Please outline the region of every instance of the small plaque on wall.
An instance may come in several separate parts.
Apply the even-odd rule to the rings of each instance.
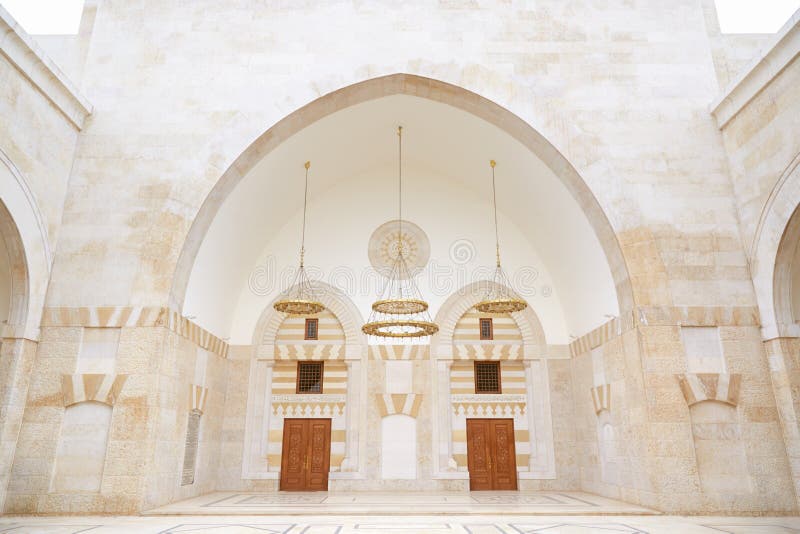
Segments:
[[[199,432],[201,412],[198,410],[192,410],[188,416],[183,467],[181,483],[182,486],[194,484],[196,461],[199,443]]]

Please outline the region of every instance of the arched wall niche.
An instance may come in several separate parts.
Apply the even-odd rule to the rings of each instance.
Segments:
[[[325,95],[304,106],[275,124],[257,139],[230,165],[217,182],[201,207],[189,231],[177,263],[170,295],[170,305],[184,312],[189,282],[200,248],[220,208],[242,179],[266,156],[286,140],[306,127],[336,112],[358,104],[393,95],[408,95],[451,106],[481,119],[503,131],[529,150],[555,174],[587,218],[606,259],[613,282],[618,311],[632,309],[634,300],[628,272],[618,240],[609,221],[592,192],[576,170],[555,146],[524,120],[507,109],[469,90],[443,82],[409,74],[393,74],[356,83]],[[608,173],[607,166],[594,160],[592,167],[594,173]],[[582,159],[592,159],[592,155],[584,154]],[[573,132],[576,139],[583,134]]]
[[[763,209],[750,250],[750,262],[762,325],[762,334],[765,340],[780,337],[800,337],[800,326],[797,322],[797,310],[793,310],[793,289],[792,285],[793,269],[800,269],[795,261],[797,245],[800,241],[800,207],[797,202],[800,197],[800,152],[787,167],[773,189]]]
[[[344,332],[346,346],[359,348],[366,355],[367,340],[361,331],[363,320],[358,309],[349,298],[340,290],[323,282],[313,280],[312,285],[319,300],[338,320]],[[289,288],[280,295],[268,306],[264,310],[253,333],[252,344],[257,347],[262,346],[271,346],[275,344],[277,335],[281,325],[286,318],[286,314],[276,311],[273,307],[273,303],[291,292],[293,288]]]
[[[452,355],[455,330],[460,319],[483,298],[483,296],[490,287],[499,287],[494,282],[485,280],[469,284],[454,292],[445,302],[435,317],[435,321],[441,330],[431,339],[431,355]],[[519,328],[523,341],[524,349],[527,355],[545,356],[547,349],[547,343],[544,331],[538,317],[532,307],[528,306],[525,310],[511,314]]]
[[[23,176],[7,155],[0,149],[0,231],[7,255],[10,278],[10,296],[7,323],[3,329],[3,337],[38,339],[39,325],[49,278],[52,257],[46,230],[39,208]]]

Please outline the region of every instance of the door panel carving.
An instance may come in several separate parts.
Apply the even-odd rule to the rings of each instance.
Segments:
[[[285,419],[281,468],[280,490],[287,491],[310,491],[327,490],[330,457],[331,419]]]
[[[467,458],[470,477],[470,489],[474,491],[489,490],[517,490],[516,460],[514,438],[513,419],[467,419]]]

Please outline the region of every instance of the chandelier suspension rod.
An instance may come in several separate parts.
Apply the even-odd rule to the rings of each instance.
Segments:
[[[398,219],[399,223],[398,236],[398,255],[402,258],[403,254],[402,245],[402,126],[398,126],[398,173],[399,177],[398,184],[398,212],[399,214]]]
[[[306,161],[304,165],[305,169],[305,179],[304,200],[304,204],[303,217],[301,238],[300,259],[300,268],[302,269],[304,265],[304,253],[305,251],[304,246],[306,223],[307,202],[308,186],[308,174],[310,166],[310,161]]]
[[[490,160],[490,164],[492,171],[493,204],[494,220],[496,243],[496,264],[498,268],[501,266],[500,257],[499,236],[497,216],[496,190],[495,177],[495,172],[496,160]]]

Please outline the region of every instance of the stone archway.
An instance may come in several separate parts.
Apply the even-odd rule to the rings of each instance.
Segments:
[[[798,198],[800,198],[800,155],[799,153],[787,167],[773,189],[762,211],[749,253],[754,285],[761,318],[763,339],[772,339],[778,337],[800,337],[800,325],[795,323],[791,307],[790,286],[791,270],[794,248],[800,239],[800,213],[798,209]]]
[[[511,111],[494,102],[464,88],[428,78],[409,74],[393,74],[356,83],[324,95],[287,116],[266,131],[235,159],[216,183],[195,217],[177,262],[172,285],[169,304],[177,310],[183,309],[192,268],[203,240],[224,201],[254,166],[284,141],[307,126],[338,111],[357,104],[387,96],[401,94],[414,96],[450,105],[478,117],[499,128],[524,145],[552,169],[583,211],[595,233],[605,254],[617,293],[618,309],[626,311],[632,309],[634,302],[632,286],[621,248],[613,228],[594,195],[576,169],[552,143],[527,122]],[[592,163],[592,172],[606,176],[610,171],[601,161]],[[574,133],[576,140],[582,134]]]
[[[440,329],[431,342],[431,354],[440,355],[451,355],[455,327],[460,318],[471,308],[480,301],[488,288],[495,284],[489,280],[475,282],[459,289],[446,300],[437,314],[435,320]],[[546,338],[540,321],[534,310],[529,305],[525,310],[511,314],[520,329],[523,338],[524,350],[529,353],[544,356],[546,352]]]
[[[275,311],[271,302],[262,313],[253,334],[245,428],[242,474],[244,479],[273,479],[275,474],[265,460],[268,444],[258,440],[268,431],[271,407],[267,397],[271,398],[273,373],[276,357],[273,351],[279,329],[287,314]],[[344,332],[345,342],[343,356],[347,370],[346,419],[350,423],[346,429],[345,456],[341,464],[343,470],[356,471],[360,468],[360,457],[361,441],[357,430],[364,427],[365,414],[360,405],[361,391],[358,385],[365,368],[362,364],[368,349],[366,339],[360,330],[363,320],[356,306],[343,292],[323,282],[314,281],[312,285],[320,302],[337,318]],[[273,300],[277,300],[290,293],[293,288],[289,288]]]
[[[555,457],[550,399],[549,372],[546,359],[547,349],[545,334],[540,321],[532,307],[528,306],[525,310],[511,314],[521,333],[523,345],[520,358],[524,367],[526,392],[524,401],[529,442],[528,472],[519,474],[521,478],[536,479],[556,479]],[[446,471],[453,471],[458,468],[454,456],[453,432],[456,418],[451,412],[451,404],[455,397],[451,397],[450,376],[454,360],[458,358],[454,349],[454,337],[458,321],[481,300],[487,289],[494,285],[493,281],[483,280],[466,285],[452,294],[441,307],[435,319],[440,328],[439,333],[432,339],[430,352],[433,372],[438,376],[434,398],[436,402],[433,438],[433,449],[441,453],[434,456],[434,465],[440,476]]]
[[[355,304],[340,290],[324,282],[314,281],[312,285],[321,303],[337,317],[343,328],[347,345],[355,347],[366,346],[366,339],[361,330],[363,319]],[[290,287],[275,298],[264,310],[254,330],[252,343],[255,347],[261,344],[270,344],[274,343],[277,332],[286,315],[273,309],[273,303],[291,293],[293,288]]]
[[[30,376],[30,369],[34,358],[39,337],[39,328],[49,277],[52,257],[49,246],[46,228],[38,206],[23,176],[7,155],[0,149],[0,232],[8,257],[10,284],[10,302],[6,323],[2,328],[2,342],[0,346],[0,358],[3,362],[4,370],[0,375],[0,408],[8,416],[0,419],[0,483],[0,510],[4,503],[15,449],[22,421],[23,412],[17,399],[26,399]]]

